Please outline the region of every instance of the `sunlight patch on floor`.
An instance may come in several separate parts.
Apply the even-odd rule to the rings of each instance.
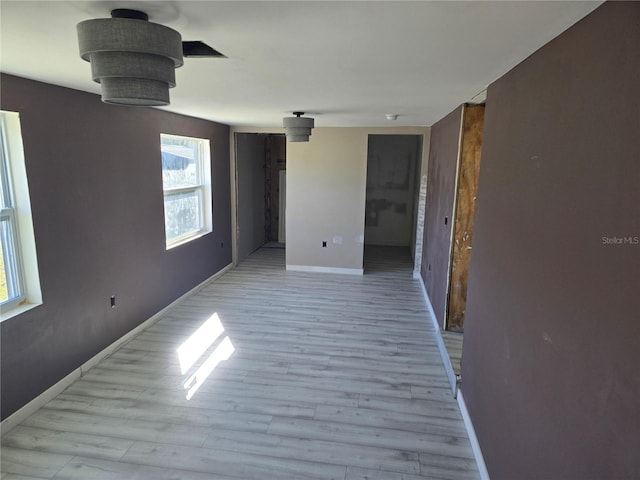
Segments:
[[[225,361],[228,360],[235,350],[235,349],[230,339],[227,335],[223,340],[189,379],[184,384],[184,388],[188,389],[186,397],[187,400],[191,399],[198,390],[221,361]]]
[[[215,313],[199,327],[197,331],[192,334],[177,350],[181,370],[181,374],[185,374],[211,345],[217,340],[224,330],[224,328],[219,318],[217,313]]]
[[[224,332],[224,327],[216,311],[177,349],[181,372],[184,376],[206,353]],[[193,373],[187,379],[182,386],[187,390],[186,399],[190,400],[204,383],[220,362],[228,360],[235,350],[229,336],[224,338]]]

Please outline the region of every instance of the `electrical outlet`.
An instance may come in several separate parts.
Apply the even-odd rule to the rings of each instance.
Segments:
[[[115,296],[111,296],[110,299],[110,304],[111,308],[115,308],[116,306],[116,298]]]
[[[323,241],[322,243],[322,247],[325,248],[327,247],[327,241]]]

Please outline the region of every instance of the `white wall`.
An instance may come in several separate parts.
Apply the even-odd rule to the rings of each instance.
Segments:
[[[431,131],[429,126],[423,136],[422,147],[422,156],[421,167],[419,170],[419,178],[416,179],[416,187],[418,194],[415,198],[414,208],[414,212],[412,227],[412,233],[410,249],[414,259],[415,268],[420,269],[423,239],[424,215],[422,216],[422,220],[420,226],[418,223],[421,209],[423,213],[426,206],[426,191],[422,193],[425,197],[421,199],[420,188],[423,181],[426,186],[428,167],[428,162],[430,146],[430,139]]]
[[[308,143],[287,143],[287,213],[286,217],[287,231],[287,267],[312,267],[346,269],[344,273],[360,273],[363,267],[363,251],[368,135],[373,134],[414,134],[425,135],[423,149],[428,148],[428,127],[408,127],[386,128],[367,127],[347,128],[320,127],[314,129]],[[322,247],[322,241],[327,241],[327,248]]]

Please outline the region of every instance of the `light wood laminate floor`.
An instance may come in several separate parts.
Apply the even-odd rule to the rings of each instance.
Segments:
[[[455,374],[458,376],[461,374],[461,363],[463,339],[463,333],[446,331],[440,331],[451,363]]]
[[[367,248],[364,277],[284,271],[284,249],[261,249],[235,268],[168,312],[163,318],[99,363],[84,376],[2,438],[2,480],[65,479],[120,480],[327,479],[356,480],[475,479],[479,477],[457,402],[452,398],[418,282],[414,280],[408,250]]]

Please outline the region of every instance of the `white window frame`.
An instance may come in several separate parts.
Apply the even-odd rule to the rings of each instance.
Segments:
[[[11,235],[3,240],[3,252],[6,272],[10,272],[11,276],[6,283],[11,283],[15,297],[0,304],[0,321],[6,320],[43,303],[40,285],[35,241],[21,132],[19,114],[15,112],[0,111],[0,127],[1,131],[0,146],[1,151],[0,160],[0,173],[4,195],[0,209],[2,218],[9,222]]]
[[[200,206],[200,211],[199,228],[179,236],[171,239],[167,238],[167,233],[165,227],[165,235],[166,249],[168,250],[196,239],[213,231],[212,209],[211,166],[211,156],[210,143],[208,139],[161,133],[160,135],[161,151],[164,139],[190,140],[196,141],[200,144],[199,153],[199,158],[196,159],[198,169],[200,173],[200,183],[192,185],[168,188],[163,184],[163,199],[173,195],[187,193],[196,193]],[[166,225],[167,210],[164,210],[165,224]]]

